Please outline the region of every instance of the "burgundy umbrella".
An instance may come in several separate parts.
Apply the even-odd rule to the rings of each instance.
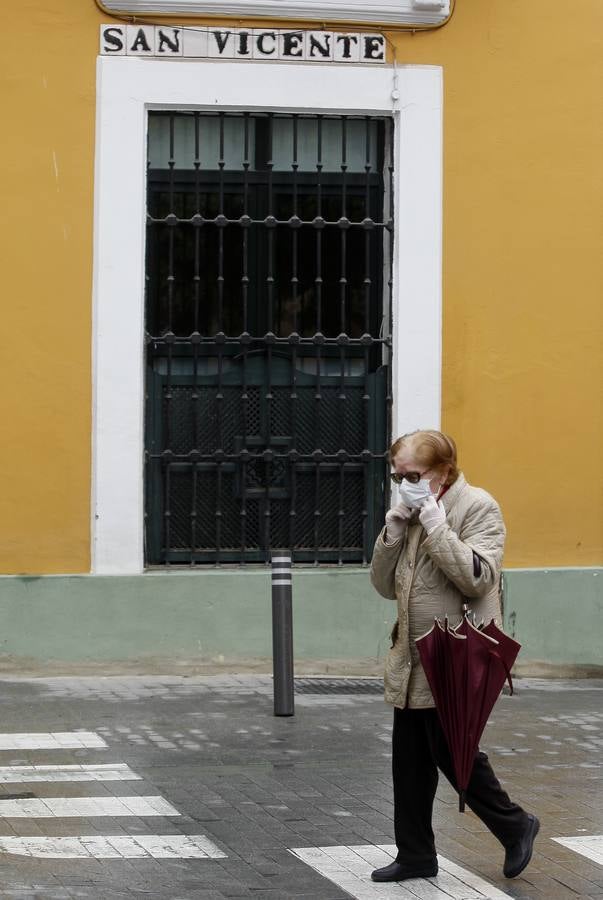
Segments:
[[[459,811],[464,811],[465,797],[480,739],[490,714],[507,677],[512,688],[510,669],[521,646],[498,629],[493,621],[481,630],[472,625],[466,614],[457,628],[451,628],[446,618],[443,624],[437,618],[429,631],[415,642],[433,696],[440,720],[450,751],[460,796]]]
[[[499,645],[498,651],[500,654],[501,661],[505,668],[510,689],[511,694],[513,694],[513,686],[511,676],[511,671],[521,647],[520,644],[497,627],[493,619],[489,624],[481,627],[480,630],[484,633],[498,641]]]

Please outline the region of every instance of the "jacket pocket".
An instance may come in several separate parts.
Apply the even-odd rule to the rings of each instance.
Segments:
[[[384,681],[389,690],[397,693],[401,691],[405,688],[408,673],[407,668],[408,659],[399,642],[390,649],[386,658],[385,665]]]

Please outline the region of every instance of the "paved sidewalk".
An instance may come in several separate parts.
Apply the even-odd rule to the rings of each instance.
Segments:
[[[0,898],[152,898],[156,900],[219,900],[238,897],[259,900],[371,900],[417,900],[495,900],[508,896],[528,900],[603,899],[603,681],[518,680],[516,697],[501,696],[481,743],[511,796],[542,818],[542,828],[531,865],[521,878],[508,882],[501,874],[503,851],[472,813],[458,814],[456,796],[442,779],[435,807],[435,824],[440,862],[439,878],[380,887],[369,882],[370,867],[387,862],[393,846],[390,758],[391,710],[374,691],[375,680],[301,681],[294,718],[275,719],[272,714],[272,683],[268,676],[2,678],[0,742]]]

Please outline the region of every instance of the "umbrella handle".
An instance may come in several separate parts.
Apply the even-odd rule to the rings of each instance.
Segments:
[[[476,616],[475,611],[466,603],[462,603],[462,611],[463,617],[466,621],[470,623],[470,618],[474,619],[473,620],[473,625],[477,628],[476,621]],[[483,625],[483,619],[482,622]]]
[[[489,652],[493,656],[497,658],[502,665],[505,671],[507,681],[509,685],[511,695],[515,694],[514,693],[513,683],[512,681],[511,672],[509,668],[499,652],[492,648]]]

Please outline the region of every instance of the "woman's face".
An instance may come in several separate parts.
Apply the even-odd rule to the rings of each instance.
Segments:
[[[413,449],[412,444],[402,446],[402,447],[393,459],[393,468],[396,473],[401,474],[407,474],[411,472],[415,472],[419,473],[421,478],[428,479],[430,483],[430,488],[433,494],[438,494],[446,479],[448,471],[440,472],[433,470],[426,470],[424,466],[417,462],[413,454]]]

